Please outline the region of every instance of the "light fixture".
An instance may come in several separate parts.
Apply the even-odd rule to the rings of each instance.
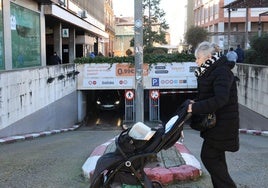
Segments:
[[[58,80],[61,80],[65,78],[66,77],[62,74],[58,76]]]
[[[74,69],[73,73],[74,75],[78,75],[80,72],[79,71],[75,71]]]
[[[73,76],[73,72],[68,72],[67,75],[67,77],[69,77]]]
[[[47,80],[47,83],[52,83],[53,82],[55,78],[51,77],[50,76]]]

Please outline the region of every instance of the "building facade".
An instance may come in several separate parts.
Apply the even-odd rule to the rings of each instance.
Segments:
[[[194,0],[194,25],[203,27],[208,30],[210,35],[209,37],[209,41],[218,43],[223,50],[227,50],[231,47],[236,47],[236,45],[240,44],[242,48],[246,49],[250,46],[248,42],[251,36],[257,35],[260,29],[263,32],[268,32],[268,17],[262,17],[261,23],[259,23],[259,15],[267,10],[267,8],[247,8],[232,9],[224,8],[224,6],[234,1],[231,0]],[[248,14],[248,22],[246,22],[247,16]]]
[[[133,53],[133,47],[131,47],[130,42],[133,39],[134,35],[134,18],[132,17],[116,17],[115,20],[115,34],[116,32],[114,47],[114,55],[117,56],[126,56],[126,52],[128,49],[132,51]]]
[[[87,1],[81,0],[61,0],[54,3],[41,5],[43,8],[45,20],[46,36],[46,52],[47,64],[50,57],[54,51],[61,55],[63,63],[67,63],[72,62],[74,58],[86,56],[92,52],[94,52],[96,55],[100,53],[104,54],[105,50],[104,43],[109,37],[105,30],[104,7],[105,0],[91,0]]]
[[[107,40],[109,43],[109,35],[107,31],[105,15],[105,0],[18,0],[14,1],[6,0],[0,0],[0,138],[7,136],[24,134],[49,130],[63,129],[71,126],[78,122],[82,121],[85,115],[81,109],[86,107],[82,101],[83,94],[76,90],[76,78],[77,74],[76,65],[72,61],[77,57],[87,56],[89,52],[101,53],[105,54]],[[50,56],[56,51],[62,61],[63,65],[50,66]]]
[[[194,20],[194,15],[193,17],[194,11],[194,1],[192,0],[187,0],[187,2],[185,6],[185,15],[184,28],[184,32],[185,34],[190,27],[195,25]]]
[[[114,48],[115,32],[115,18],[113,8],[113,1],[111,0],[105,0],[105,30],[108,34],[109,36],[108,41],[106,38],[105,45],[105,56],[113,56],[114,52]]]
[[[128,55],[126,53],[127,50],[131,50],[132,54],[134,54],[134,49],[132,45],[131,47],[131,41],[134,37],[135,33],[134,32],[134,18],[132,17],[116,17],[115,20],[115,33],[116,33],[115,37],[115,41],[114,48],[115,56],[124,56]],[[170,45],[170,35],[169,31],[165,31],[165,38],[167,42],[167,45],[162,45],[158,43],[154,42],[153,45],[155,47],[161,47],[168,48],[170,52],[175,51],[173,50],[177,51],[177,47],[172,48]],[[159,29],[159,24],[153,24],[152,27],[152,31],[158,31]]]
[[[55,51],[60,57],[63,63],[72,63],[75,58],[85,56],[90,52],[108,54],[108,50],[113,46],[114,29],[112,4],[112,0],[91,0],[87,1],[81,0],[18,0],[14,1],[4,0],[0,0],[0,70],[10,70],[31,67],[50,65],[50,58]]]

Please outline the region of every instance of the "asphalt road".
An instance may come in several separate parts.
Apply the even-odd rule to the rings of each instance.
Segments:
[[[240,147],[239,151],[234,153],[228,152],[226,154],[228,168],[231,175],[233,179],[236,183],[238,188],[268,188],[268,175],[267,171],[268,167],[268,137],[240,134]],[[201,162],[200,156],[200,151],[202,143],[202,140],[199,136],[196,131],[187,129],[189,130],[184,130],[185,137],[184,142],[185,145],[200,162],[202,167],[203,174],[201,178],[196,181],[188,182],[190,183],[183,182],[173,186],[170,186],[170,188],[212,188],[212,186],[209,175],[204,167]]]
[[[0,187],[3,188],[82,188],[89,187],[89,182],[85,181],[82,175],[82,166],[94,148],[99,145],[118,134],[116,131],[84,131],[76,130],[78,131],[68,132],[27,141],[18,142],[13,144],[0,145]]]
[[[95,147],[112,138],[120,132],[120,130],[104,131],[99,129],[94,130],[90,130],[86,127],[82,127],[75,131],[58,134],[10,144],[0,145],[0,188],[82,188],[89,187],[89,183],[82,175],[82,166]],[[231,175],[237,184],[239,188],[268,188],[268,176],[267,172],[268,166],[268,137],[248,135],[240,134],[241,146],[239,151],[235,153],[227,153],[227,159]],[[184,132],[185,136],[185,145],[194,155],[200,162],[199,154],[202,141],[197,132],[185,128]],[[203,167],[203,176],[196,181],[187,182],[183,182],[168,186],[168,188],[212,188],[209,176]]]

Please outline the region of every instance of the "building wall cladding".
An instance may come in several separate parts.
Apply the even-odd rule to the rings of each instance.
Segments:
[[[76,77],[73,73],[75,66],[74,64],[68,64],[66,65],[58,66],[42,67],[0,73],[0,90],[1,102],[0,111],[1,115],[0,120],[0,137],[23,134],[32,132],[36,132],[48,130],[52,130],[58,128],[65,128],[73,126],[77,121],[77,100],[76,81]],[[53,82],[48,83],[49,78],[53,78]],[[58,77],[62,75],[65,77]]]
[[[73,0],[74,4],[75,3],[82,8],[88,11],[89,14],[94,17],[99,21],[102,23],[105,23],[104,10],[104,4],[105,0]]]
[[[240,81],[239,80],[238,85],[239,103],[256,112],[262,115],[267,118],[268,118],[268,110],[267,112],[268,106],[268,67],[266,66],[253,65],[243,64],[238,64],[237,66],[237,70],[235,70],[235,74],[239,77]]]

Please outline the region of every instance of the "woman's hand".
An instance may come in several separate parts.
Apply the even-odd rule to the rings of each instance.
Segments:
[[[190,113],[192,112],[192,104],[196,101],[190,100],[190,104],[188,106],[187,112]]]

